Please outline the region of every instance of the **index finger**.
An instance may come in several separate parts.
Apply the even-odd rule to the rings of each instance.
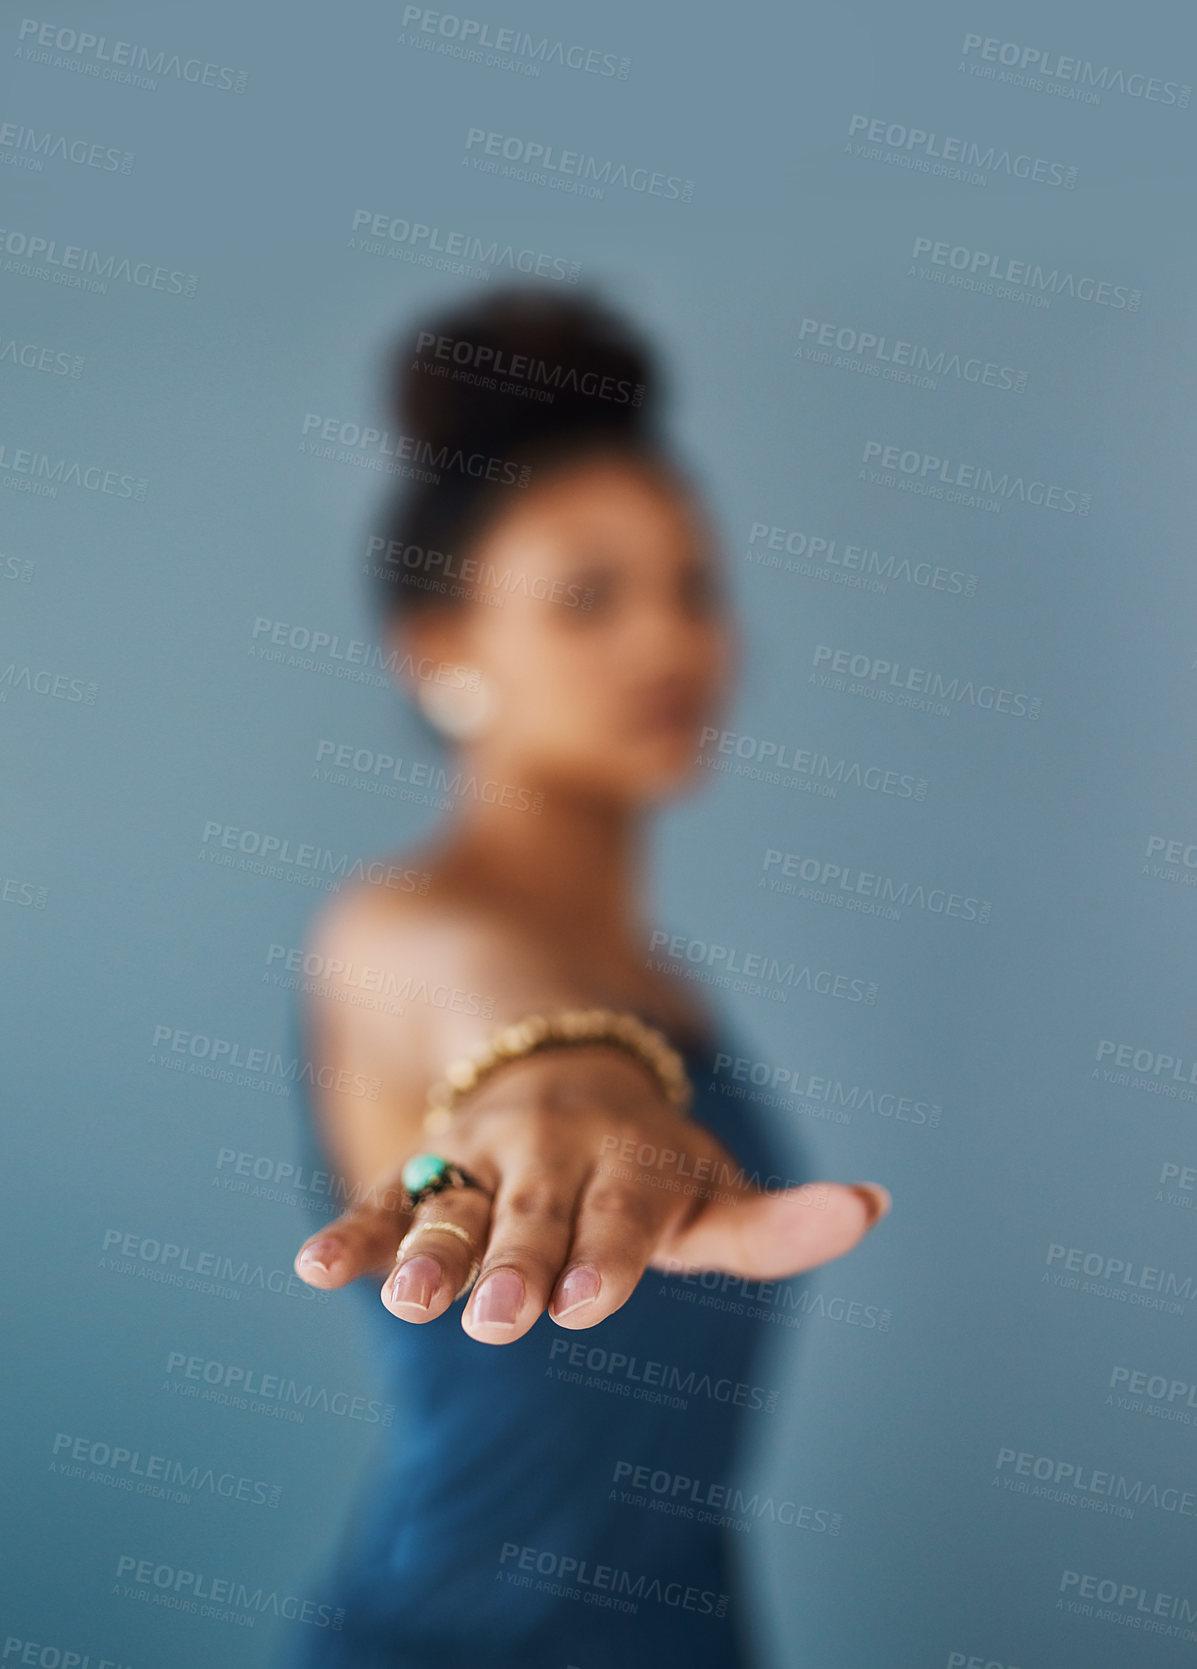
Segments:
[[[367,1198],[312,1235],[302,1245],[294,1258],[293,1269],[307,1284],[323,1289],[336,1289],[365,1274],[383,1274],[393,1265],[396,1246],[412,1216],[405,1204],[406,1195],[397,1172],[379,1187],[369,1190]]]

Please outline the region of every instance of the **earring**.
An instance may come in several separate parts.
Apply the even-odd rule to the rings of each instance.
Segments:
[[[476,740],[491,728],[495,711],[493,691],[488,681],[480,673],[477,685],[473,688],[440,684],[432,681],[419,681],[415,692],[418,705],[429,722],[444,735],[454,741],[462,742]]]

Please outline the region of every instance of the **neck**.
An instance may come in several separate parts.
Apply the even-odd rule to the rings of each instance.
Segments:
[[[469,797],[460,802],[439,845],[438,862],[444,874],[473,893],[513,902],[527,917],[550,926],[555,934],[582,928],[608,943],[633,944],[640,935],[639,886],[642,818],[638,809],[611,799],[555,786],[545,792],[540,812]],[[503,776],[464,754],[459,760],[464,774],[505,781]],[[517,806],[526,794],[516,792]]]

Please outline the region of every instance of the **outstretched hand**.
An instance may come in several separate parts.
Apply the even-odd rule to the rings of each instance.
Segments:
[[[673,1110],[639,1065],[606,1048],[554,1052],[509,1067],[456,1113],[448,1133],[431,1146],[475,1176],[485,1189],[449,1189],[423,1201],[414,1215],[405,1206],[398,1166],[358,1205],[305,1241],[295,1260],[296,1273],[315,1288],[338,1288],[365,1274],[383,1275],[382,1302],[401,1321],[429,1322],[448,1310],[469,1275],[472,1254],[482,1267],[462,1313],[462,1327],[481,1343],[508,1344],[526,1333],[545,1310],[564,1328],[593,1327],[625,1303],[647,1268],[717,1270],[760,1281],[786,1278],[848,1253],[890,1206],[890,1194],[877,1184],[810,1183],[778,1190],[758,1188],[710,1131]],[[399,1239],[420,1225],[449,1222],[462,1232],[424,1227],[397,1256]]]

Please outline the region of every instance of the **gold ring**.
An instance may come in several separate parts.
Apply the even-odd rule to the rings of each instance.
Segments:
[[[475,1257],[471,1262],[468,1274],[464,1283],[455,1295],[454,1302],[458,1300],[471,1289],[478,1276],[480,1268],[480,1261]]]
[[[401,1254],[414,1237],[423,1232],[434,1230],[452,1234],[463,1242],[474,1257],[474,1245],[468,1232],[458,1224],[445,1220],[435,1220],[420,1223],[409,1230],[400,1243],[397,1255]]]
[[[465,1281],[455,1294],[454,1302],[461,1298],[472,1286],[477,1278],[480,1268],[480,1261],[474,1251],[473,1243],[467,1231],[458,1224],[445,1220],[434,1220],[421,1223],[410,1229],[400,1242],[396,1256],[400,1256],[409,1244],[419,1233],[429,1230],[436,1230],[454,1235],[466,1245],[471,1254],[470,1268]]]

